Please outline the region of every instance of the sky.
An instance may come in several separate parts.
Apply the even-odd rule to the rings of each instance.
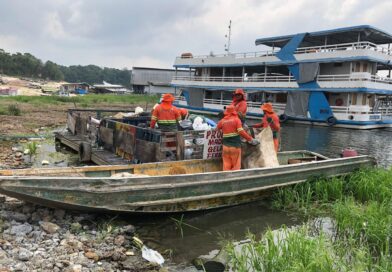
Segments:
[[[369,24],[392,34],[392,1],[388,0],[371,1],[367,0],[237,0],[64,0],[0,0],[0,48],[12,53],[19,52],[30,53],[44,61],[50,60],[62,65],[84,65],[93,64],[103,67],[122,68],[143,67],[172,68],[175,58],[185,51],[198,55],[224,53],[229,22],[232,21],[231,52],[252,52],[263,50],[253,42],[258,38],[358,25]]]

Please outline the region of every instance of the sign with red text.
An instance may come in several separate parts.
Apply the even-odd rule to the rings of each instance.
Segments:
[[[204,144],[203,155],[203,159],[207,159],[220,158],[222,157],[222,153],[223,145],[222,147],[223,136],[223,132],[220,130],[209,130],[204,132]]]

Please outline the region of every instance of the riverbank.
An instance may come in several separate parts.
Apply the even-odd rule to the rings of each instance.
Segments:
[[[229,262],[234,271],[381,271],[392,271],[392,212],[390,208],[392,204],[392,168],[388,170],[382,169],[374,169],[362,170],[345,177],[311,181],[278,191],[273,198],[274,206],[278,209],[288,211],[294,216],[303,217],[307,223],[291,228],[284,227],[276,230],[268,230],[259,238],[252,234],[248,236],[250,240],[241,247],[230,244],[227,248],[229,256]]]
[[[137,106],[140,106],[146,110],[152,108],[155,103],[160,99],[156,96],[138,95],[87,95],[83,96],[72,97],[50,96],[22,96],[0,97],[0,137],[12,136],[32,135],[36,134],[41,130],[49,129],[66,125],[66,111],[70,108],[88,108],[121,109],[132,109]]]

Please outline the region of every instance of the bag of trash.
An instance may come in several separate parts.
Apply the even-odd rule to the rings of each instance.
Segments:
[[[254,137],[261,143],[256,146],[251,146],[247,144],[243,144],[242,155],[242,169],[258,168],[265,167],[274,167],[279,166],[279,162],[277,156],[274,146],[272,131],[270,127],[264,128],[264,129]]]
[[[143,245],[141,251],[142,249],[142,257],[148,261],[152,263],[153,263],[157,264],[161,266],[164,262],[165,261],[161,254],[158,252],[154,250],[147,247],[148,246]]]

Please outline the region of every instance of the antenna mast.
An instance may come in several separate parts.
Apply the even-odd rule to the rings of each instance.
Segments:
[[[228,38],[227,44],[225,44],[225,51],[228,53],[230,53],[231,39],[231,28],[232,22],[231,20],[229,21],[228,32],[229,30],[228,35],[225,35],[226,38]]]

